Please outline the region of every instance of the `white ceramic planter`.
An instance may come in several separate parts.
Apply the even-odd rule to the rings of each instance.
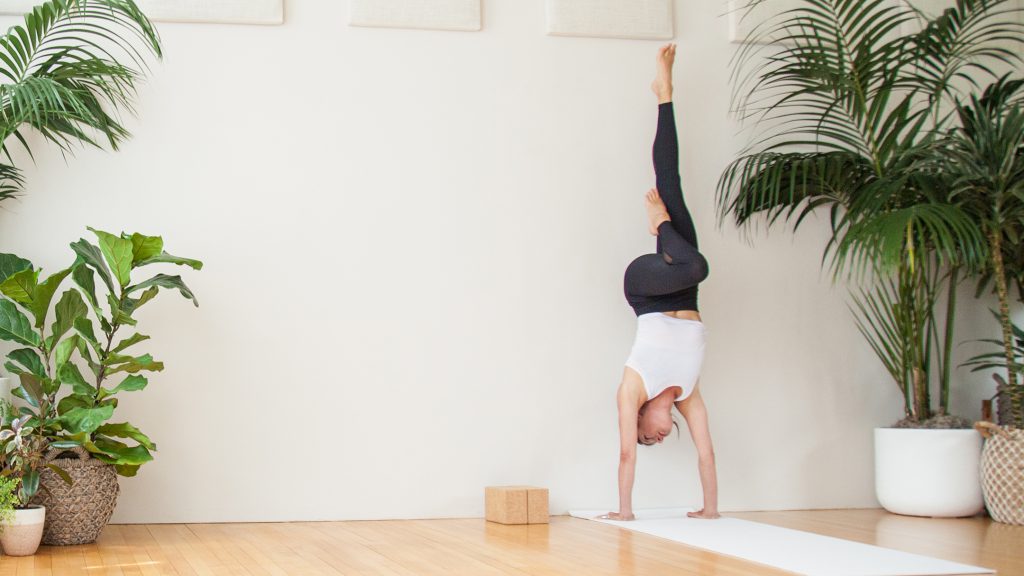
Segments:
[[[0,377],[0,398],[6,399],[9,401],[13,399],[11,392],[13,384],[13,380],[8,377]]]
[[[12,556],[27,556],[35,554],[40,544],[42,538],[46,508],[41,506],[35,506],[31,508],[16,510],[14,519],[9,523],[4,524],[0,533],[0,542],[4,554]]]
[[[876,428],[875,433],[875,462],[876,496],[883,507],[892,513],[917,516],[938,517],[957,517],[972,516],[981,512],[984,506],[980,482],[980,460],[983,438],[974,430],[935,430]]]

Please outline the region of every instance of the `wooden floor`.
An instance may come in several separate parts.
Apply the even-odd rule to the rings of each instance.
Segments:
[[[269,524],[109,525],[96,544],[71,547],[42,547],[35,557],[0,559],[0,576],[19,575],[329,575],[658,575],[774,576],[788,573],[607,525],[564,517],[553,517],[550,525],[503,526],[476,519],[454,520]],[[874,509],[800,512],[740,513],[727,515],[996,569],[1002,576],[1024,575],[1024,527],[1012,527],[981,519],[938,520],[894,516]]]

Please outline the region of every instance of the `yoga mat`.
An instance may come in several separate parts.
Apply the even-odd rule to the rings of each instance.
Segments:
[[[994,570],[950,562],[943,560],[775,526],[731,518],[712,520],[689,519],[685,515],[689,509],[639,510],[636,521],[628,522],[597,520],[596,516],[606,514],[608,510],[570,511],[570,515],[668,539],[693,547],[809,576],[930,576],[980,574],[992,574]]]

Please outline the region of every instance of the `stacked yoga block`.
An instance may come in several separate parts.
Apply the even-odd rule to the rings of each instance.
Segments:
[[[526,486],[485,487],[485,513],[487,521],[505,524],[547,524],[549,520],[548,489]]]

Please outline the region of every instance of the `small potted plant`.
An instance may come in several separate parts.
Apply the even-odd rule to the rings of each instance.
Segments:
[[[8,421],[13,410],[5,400],[0,402],[0,409],[3,413],[4,426],[0,433],[0,510],[0,541],[4,554],[12,556],[27,556],[35,554],[41,542],[45,519],[45,507],[29,503],[38,491],[43,457],[47,442],[39,435],[33,433],[33,428],[26,425],[31,416],[24,416]]]

